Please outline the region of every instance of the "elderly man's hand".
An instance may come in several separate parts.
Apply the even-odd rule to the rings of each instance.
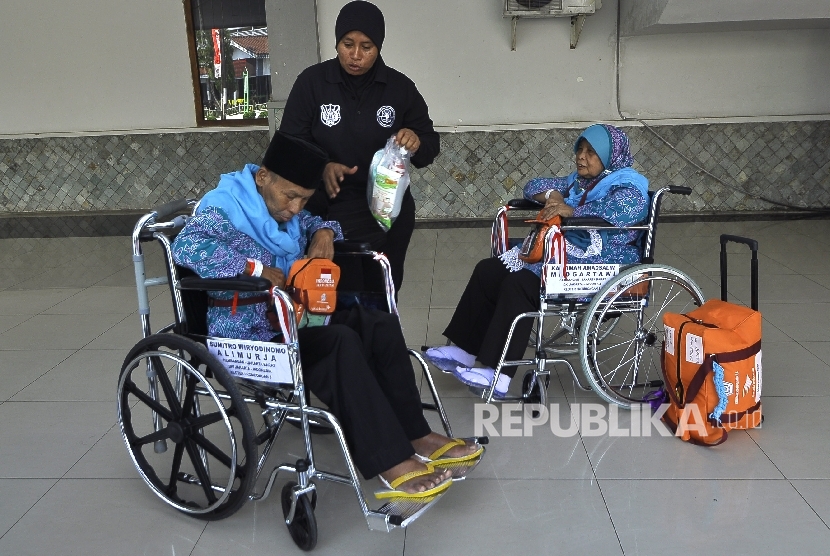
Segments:
[[[336,162],[329,162],[325,167],[323,174],[323,179],[327,194],[331,199],[337,196],[340,190],[340,184],[344,179],[345,175],[349,175],[354,174],[358,169],[357,165],[351,168]]]
[[[269,267],[264,267],[260,276],[267,279],[271,282],[271,284],[279,289],[284,289],[286,278],[284,274],[281,269]]]
[[[334,231],[329,228],[323,228],[315,232],[310,243],[307,253],[308,258],[318,258],[333,259],[334,253],[334,248],[333,244],[334,236]]]

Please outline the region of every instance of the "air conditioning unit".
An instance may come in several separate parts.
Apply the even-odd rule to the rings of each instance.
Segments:
[[[503,16],[508,17],[570,17],[580,15],[587,15],[595,13],[597,9],[601,8],[601,0],[505,0]]]
[[[575,49],[577,44],[586,16],[593,14],[602,6],[602,0],[504,0],[503,16],[512,18],[511,45],[511,50],[516,51],[517,22],[519,18],[571,17],[571,33],[570,48]]]

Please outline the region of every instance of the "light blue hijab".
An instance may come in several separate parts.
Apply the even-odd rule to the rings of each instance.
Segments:
[[[254,177],[260,166],[248,163],[243,170],[221,175],[218,186],[203,196],[196,210],[197,214],[211,206],[222,209],[237,230],[251,237],[275,257],[274,265],[288,275],[291,264],[301,256],[299,241],[301,234],[299,219],[295,217],[285,223],[278,223],[269,213],[263,198],[257,189]]]

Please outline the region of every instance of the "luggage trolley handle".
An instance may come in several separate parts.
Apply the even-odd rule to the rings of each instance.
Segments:
[[[721,247],[720,256],[721,292],[721,299],[727,302],[727,262],[726,243],[733,242],[746,244],[750,248],[752,253],[751,266],[751,308],[756,311],[758,310],[758,260],[757,256],[758,244],[757,240],[726,234],[720,235],[720,243]]]

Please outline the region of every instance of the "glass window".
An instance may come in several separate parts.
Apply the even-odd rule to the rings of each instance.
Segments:
[[[239,123],[249,124],[256,123],[267,124],[267,103],[271,96],[270,64],[267,28],[265,17],[265,0],[189,0],[190,10],[189,27],[195,80],[197,120],[200,124]]]

